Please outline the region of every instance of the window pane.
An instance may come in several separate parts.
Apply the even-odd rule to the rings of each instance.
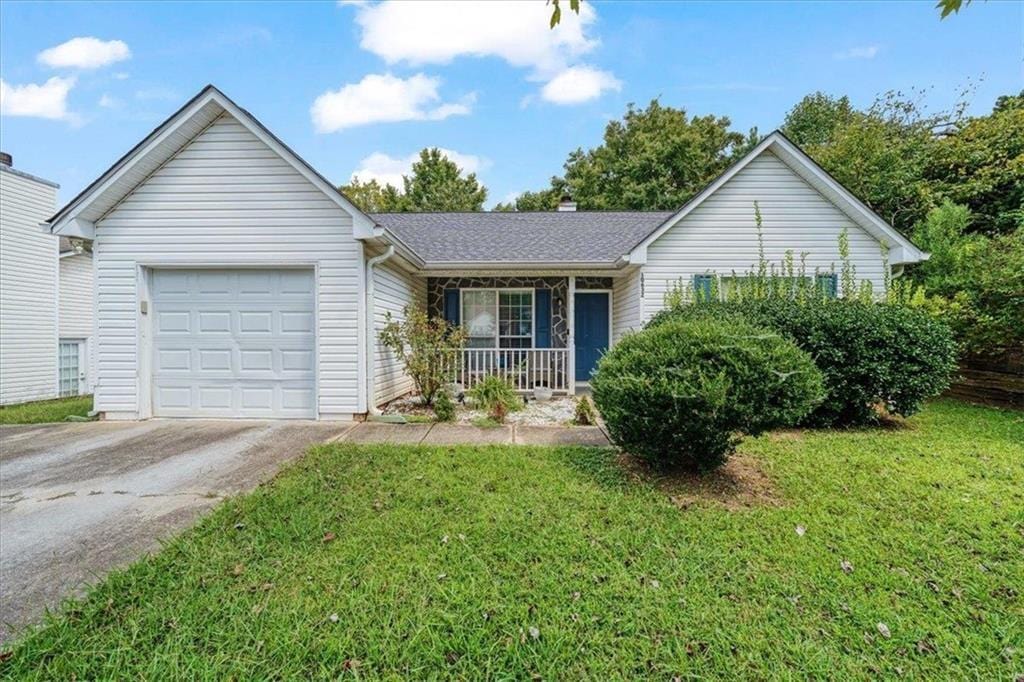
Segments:
[[[527,348],[532,347],[533,324],[533,291],[500,291],[499,296],[499,346],[507,348]]]
[[[469,337],[468,343],[469,347],[494,347],[497,330],[495,312],[496,292],[492,290],[462,290],[462,317],[463,323]]]

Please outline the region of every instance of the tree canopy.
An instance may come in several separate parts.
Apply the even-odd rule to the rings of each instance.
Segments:
[[[411,175],[403,175],[403,187],[401,191],[389,184],[382,185],[375,179],[363,182],[356,178],[339,188],[345,195],[365,212],[426,212],[449,211],[481,211],[487,196],[487,189],[477,179],[475,173],[464,175],[462,169],[437,148],[426,148],[421,151],[418,160],[412,164]]]
[[[609,122],[605,128],[602,144],[585,152],[581,147],[570,153],[564,165],[564,177],[552,177],[549,189],[521,194],[515,203],[517,210],[554,209],[562,195],[568,192],[582,210],[651,210],[677,208],[758,142],[756,128],[747,135],[730,130],[731,121],[726,117],[706,116],[689,116],[685,110],[665,106],[653,99],[645,109],[629,104],[623,119]]]
[[[854,109],[846,97],[834,97],[818,92],[804,97],[787,115],[782,130],[839,181],[903,233],[909,235],[928,212],[948,198],[972,210],[968,232],[1005,233],[1023,222],[1024,196],[1024,94],[1000,97],[991,115],[965,117],[966,103],[961,102],[950,111],[927,113],[916,100],[900,93],[886,93],[865,110]]]

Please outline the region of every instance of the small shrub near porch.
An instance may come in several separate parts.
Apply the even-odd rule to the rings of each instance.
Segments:
[[[386,325],[379,334],[379,341],[403,360],[406,371],[412,379],[425,404],[432,405],[439,390],[452,382],[455,376],[455,365],[451,360],[452,355],[461,351],[465,343],[465,331],[460,327],[452,326],[442,319],[428,316],[426,312],[415,306],[407,306],[403,311],[403,320],[395,320],[388,312]]]
[[[823,397],[823,379],[810,356],[776,333],[741,321],[703,319],[691,321],[672,321],[628,336],[603,356],[591,381],[594,398],[614,442],[627,451],[660,466],[708,471],[724,463],[744,434],[755,435],[769,429],[794,424],[811,410]]]

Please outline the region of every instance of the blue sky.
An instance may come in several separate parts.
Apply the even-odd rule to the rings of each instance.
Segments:
[[[950,106],[963,88],[974,83],[971,112],[984,113],[998,95],[1022,90],[1023,3],[994,0],[975,3],[941,23],[932,2],[766,3],[607,2],[588,5],[580,17],[569,14],[554,34],[545,27],[549,10],[540,3],[491,4],[479,1],[443,5],[376,3],[29,3],[6,0],[0,4],[0,76],[3,82],[0,146],[14,156],[15,167],[61,183],[61,201],[69,199],[206,83],[213,83],[258,118],[329,179],[341,184],[354,173],[392,179],[425,145],[442,147],[489,186],[489,205],[522,190],[543,188],[572,149],[597,145],[607,120],[621,116],[629,102],[645,103],[653,98],[696,114],[728,115],[737,130],[772,131],[801,96],[816,90],[849,95],[857,105],[867,105],[881,91],[926,88],[925,102],[933,110]]]

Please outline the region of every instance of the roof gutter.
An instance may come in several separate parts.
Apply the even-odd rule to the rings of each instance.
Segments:
[[[604,261],[483,261],[434,261],[428,262],[421,268],[426,271],[439,270],[468,269],[490,271],[515,270],[554,270],[558,271],[584,269],[591,270],[616,270],[621,268],[623,259],[620,258],[614,262]]]
[[[369,259],[366,266],[365,307],[366,349],[365,347],[366,366],[367,415],[378,416],[380,413],[376,406],[375,399],[374,352],[376,344],[376,333],[374,325],[375,296],[374,273],[375,266],[387,260],[394,255],[395,249],[393,245],[389,245],[385,252]]]

